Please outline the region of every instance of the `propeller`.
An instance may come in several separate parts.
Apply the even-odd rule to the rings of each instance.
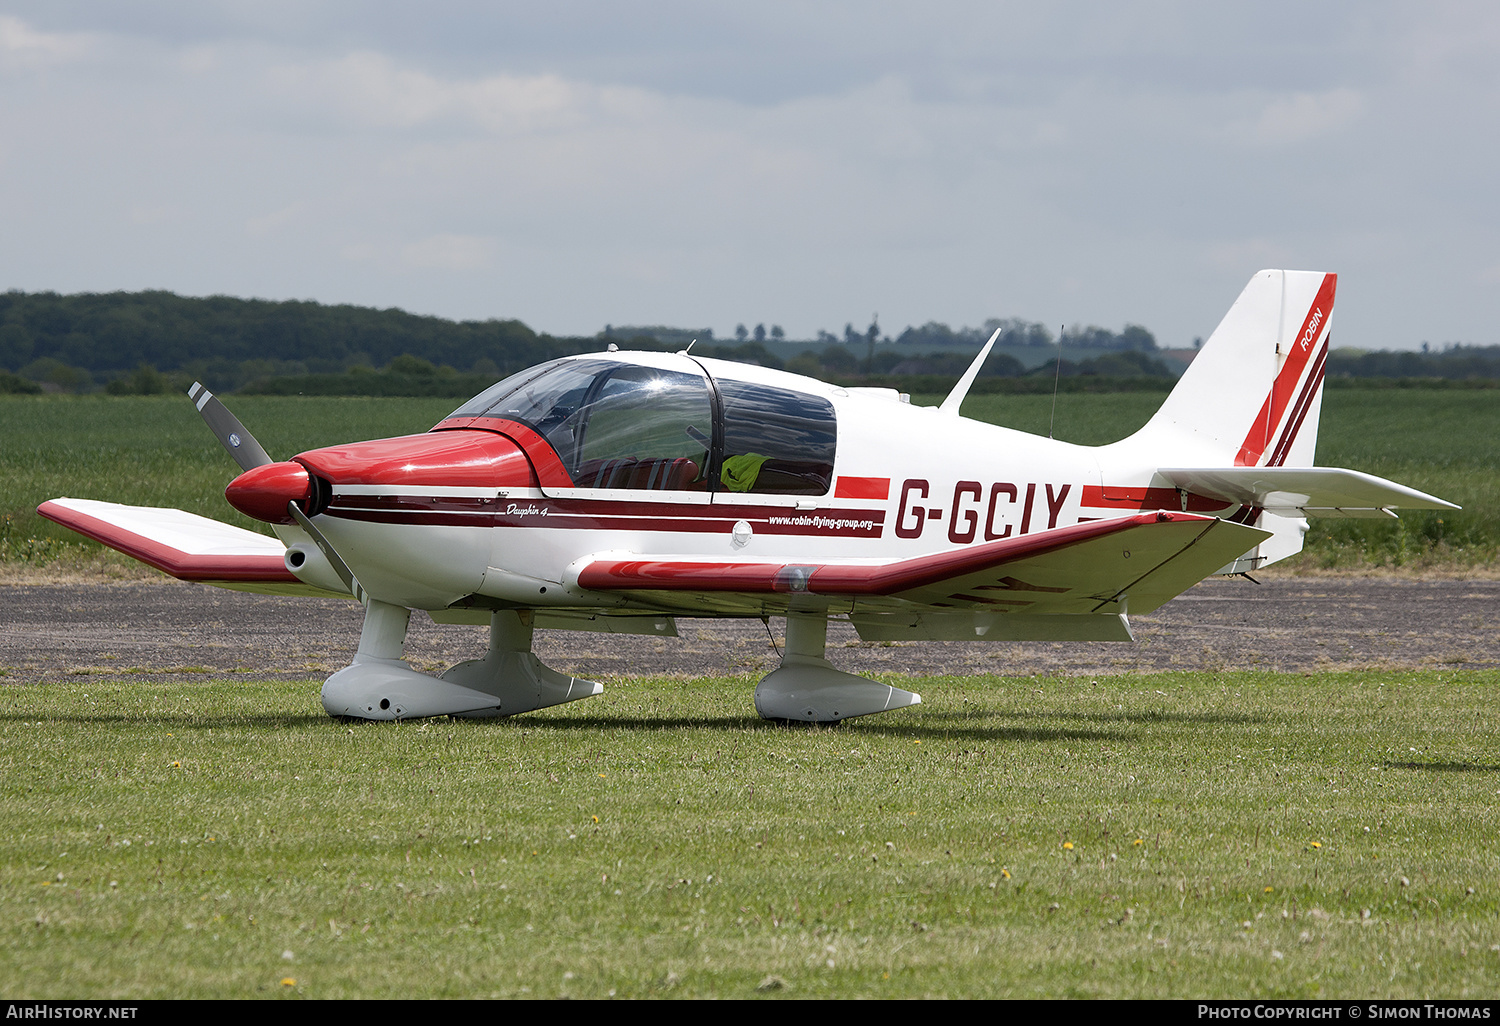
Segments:
[[[229,410],[208,390],[200,382],[194,382],[187,394],[193,399],[198,410],[210,429],[244,472],[274,462],[261,445]]]
[[[250,475],[251,471],[276,463],[237,418],[202,383],[194,382],[188,393],[208,426],[243,472],[230,486],[228,494],[238,509],[247,504],[242,496],[235,495],[237,483],[246,484],[251,477],[264,479],[248,487],[252,500],[260,497],[254,493],[264,492],[274,495],[280,488],[265,486],[273,480],[274,473]],[[346,562],[312,521],[296,499],[287,501],[286,512],[310,537],[353,596],[367,607],[370,599]],[[318,502],[315,480],[299,464],[281,464],[276,470],[294,470],[300,480],[290,480],[292,493],[306,487],[304,501]],[[264,511],[255,502],[255,508],[242,510],[265,520]],[[324,481],[321,506],[327,506],[327,485]]]

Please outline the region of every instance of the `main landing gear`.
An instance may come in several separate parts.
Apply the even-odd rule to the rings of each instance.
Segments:
[[[792,613],[787,616],[786,648],[780,667],[762,680],[755,690],[755,709],[765,719],[778,721],[833,722],[920,704],[920,695],[837,670],[825,657],[827,622],[825,613]]]
[[[402,659],[410,609],[369,599],[358,649],[351,665],[327,678],[322,690],[323,707],[334,717],[379,720],[409,719],[435,716],[504,717],[602,694],[601,684],[563,674],[543,666],[531,650],[533,631],[520,612],[500,609],[491,613],[489,649],[482,658],[457,664],[437,677],[415,671]],[[828,723],[920,704],[920,695],[837,670],[825,658],[827,619],[823,613],[791,613],[787,620],[787,643],[780,667],[765,677],[755,689],[755,710],[767,720]]]

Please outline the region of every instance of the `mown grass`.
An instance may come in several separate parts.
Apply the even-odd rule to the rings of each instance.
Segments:
[[[62,551],[85,552],[75,535],[36,517],[35,506],[60,495],[175,507],[252,528],[261,528],[226,505],[221,492],[236,470],[212,439],[185,397],[0,396],[0,518],[10,517],[8,537],[0,545],[10,560],[55,559]],[[1469,565],[1493,561],[1500,542],[1500,407],[1491,392],[1413,389],[1374,391],[1329,390],[1324,403],[1317,460],[1324,465],[1345,466],[1396,480],[1462,504],[1461,513],[1409,512],[1398,521],[1314,521],[1302,563],[1311,566],[1404,565],[1436,560]],[[453,408],[448,399],[338,398],[236,396],[230,405],[275,457],[337,442],[424,431]],[[1063,394],[1057,398],[1055,437],[1088,445],[1122,438],[1145,422],[1163,399],[1155,393]],[[1052,418],[1051,396],[972,396],[964,406],[967,416],[1046,435]],[[935,403],[942,397],[917,395],[913,401]]]
[[[321,714],[314,684],[79,682],[0,690],[0,988],[10,997],[241,997],[706,996],[1493,997],[1500,987],[1500,802],[1492,726],[1500,714],[1500,674],[1473,672],[1322,673],[1305,677],[1244,673],[1058,679],[950,678],[915,681],[927,705],[833,728],[775,728],[750,715],[750,680],[616,679],[599,699],[507,721],[343,725]]]

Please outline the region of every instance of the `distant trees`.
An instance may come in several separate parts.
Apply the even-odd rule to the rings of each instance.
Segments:
[[[906,356],[885,372],[897,375],[942,375],[957,378],[966,370],[975,357],[974,353],[939,352],[921,356]],[[991,353],[980,373],[986,376],[1020,376],[1026,373],[1025,367],[1013,356],[1003,353]]]
[[[0,371],[0,394],[38,394],[43,391],[40,385],[7,371]]]
[[[714,341],[714,331],[710,328],[680,328],[660,325],[646,326],[607,326],[601,335],[602,339],[629,343],[634,346],[649,345],[657,342],[666,349],[678,350],[686,347],[696,339],[701,343]]]
[[[1030,374],[1046,377],[1098,376],[1107,377],[1175,377],[1172,371],[1162,360],[1154,358],[1142,351],[1128,351],[1107,353],[1075,362],[1063,357],[1059,369],[1056,357],[1031,370]]]
[[[990,318],[981,327],[953,329],[939,322],[929,322],[919,327],[908,327],[896,338],[897,344],[950,347],[957,349],[976,348],[984,343],[997,328],[1002,332],[996,344],[1005,347],[1036,347],[1056,345],[1056,338],[1044,325],[1015,318],[1005,319]],[[1154,352],[1158,347],[1153,334],[1140,325],[1127,325],[1118,333],[1094,326],[1067,329],[1064,333],[1064,346],[1104,350]]]
[[[737,345],[716,344],[712,329],[608,325],[598,337],[557,337],[539,334],[518,320],[450,321],[396,310],[224,297],[189,298],[162,291],[71,295],[0,292],[0,392],[103,389],[120,395],[178,390],[195,377],[219,391],[247,388],[332,394],[379,388],[378,394],[459,395],[551,357],[601,350],[606,339],[636,349],[677,351],[698,340],[693,353],[794,370],[814,376],[855,379],[864,375],[959,375],[989,335],[999,328],[1002,350],[986,362],[985,377],[1025,375],[1024,365],[1047,361],[1029,373],[1053,374],[1057,339],[1044,325],[1015,318],[955,329],[934,320],[902,331],[891,346],[874,318],[863,333],[847,321],[842,338],[820,328],[815,344],[789,345],[781,325],[736,326]],[[1500,380],[1500,346],[1425,346],[1421,352],[1331,351],[1326,369],[1329,377]],[[1141,325],[1128,324],[1118,332],[1094,326],[1068,327],[1063,336],[1061,376],[1139,377],[1168,374],[1153,334]]]
[[[189,298],[162,291],[69,295],[12,291],[0,295],[0,368],[32,381],[67,390],[85,390],[103,382],[129,379],[145,365],[165,373],[180,372],[212,382],[216,389],[236,388],[255,378],[276,374],[337,373],[356,365],[382,366],[404,353],[418,354],[432,364],[468,369],[482,360],[507,373],[556,355],[596,348],[593,339],[559,339],[537,334],[518,320],[454,321],[387,310],[294,301],[276,302],[225,297]]]
[[[1455,345],[1433,353],[1425,342],[1423,351],[1366,351],[1350,349],[1330,351],[1326,373],[1331,377],[1441,378],[1451,380],[1500,378],[1500,346],[1477,346]]]

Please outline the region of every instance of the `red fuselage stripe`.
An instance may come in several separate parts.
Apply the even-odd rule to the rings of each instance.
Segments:
[[[565,499],[510,499],[336,495],[326,514],[342,519],[381,523],[438,526],[621,530],[692,533],[728,533],[737,520],[749,520],[758,534],[832,537],[880,537],[884,525],[885,511],[847,508],[807,511],[781,506],[748,506]]]
[[[841,476],[836,481],[835,498],[858,499],[884,501],[889,498],[890,478],[862,477]]]
[[[890,595],[987,570],[1000,564],[1031,557],[1135,527],[1172,522],[1198,523],[1206,529],[1217,522],[1215,518],[1180,513],[1151,512],[1060,528],[1037,535],[1023,536],[882,565],[817,565],[804,567],[798,564],[706,563],[641,559],[591,563],[580,572],[579,586],[593,590],[723,591],[760,593],[802,591],[824,595]]]

